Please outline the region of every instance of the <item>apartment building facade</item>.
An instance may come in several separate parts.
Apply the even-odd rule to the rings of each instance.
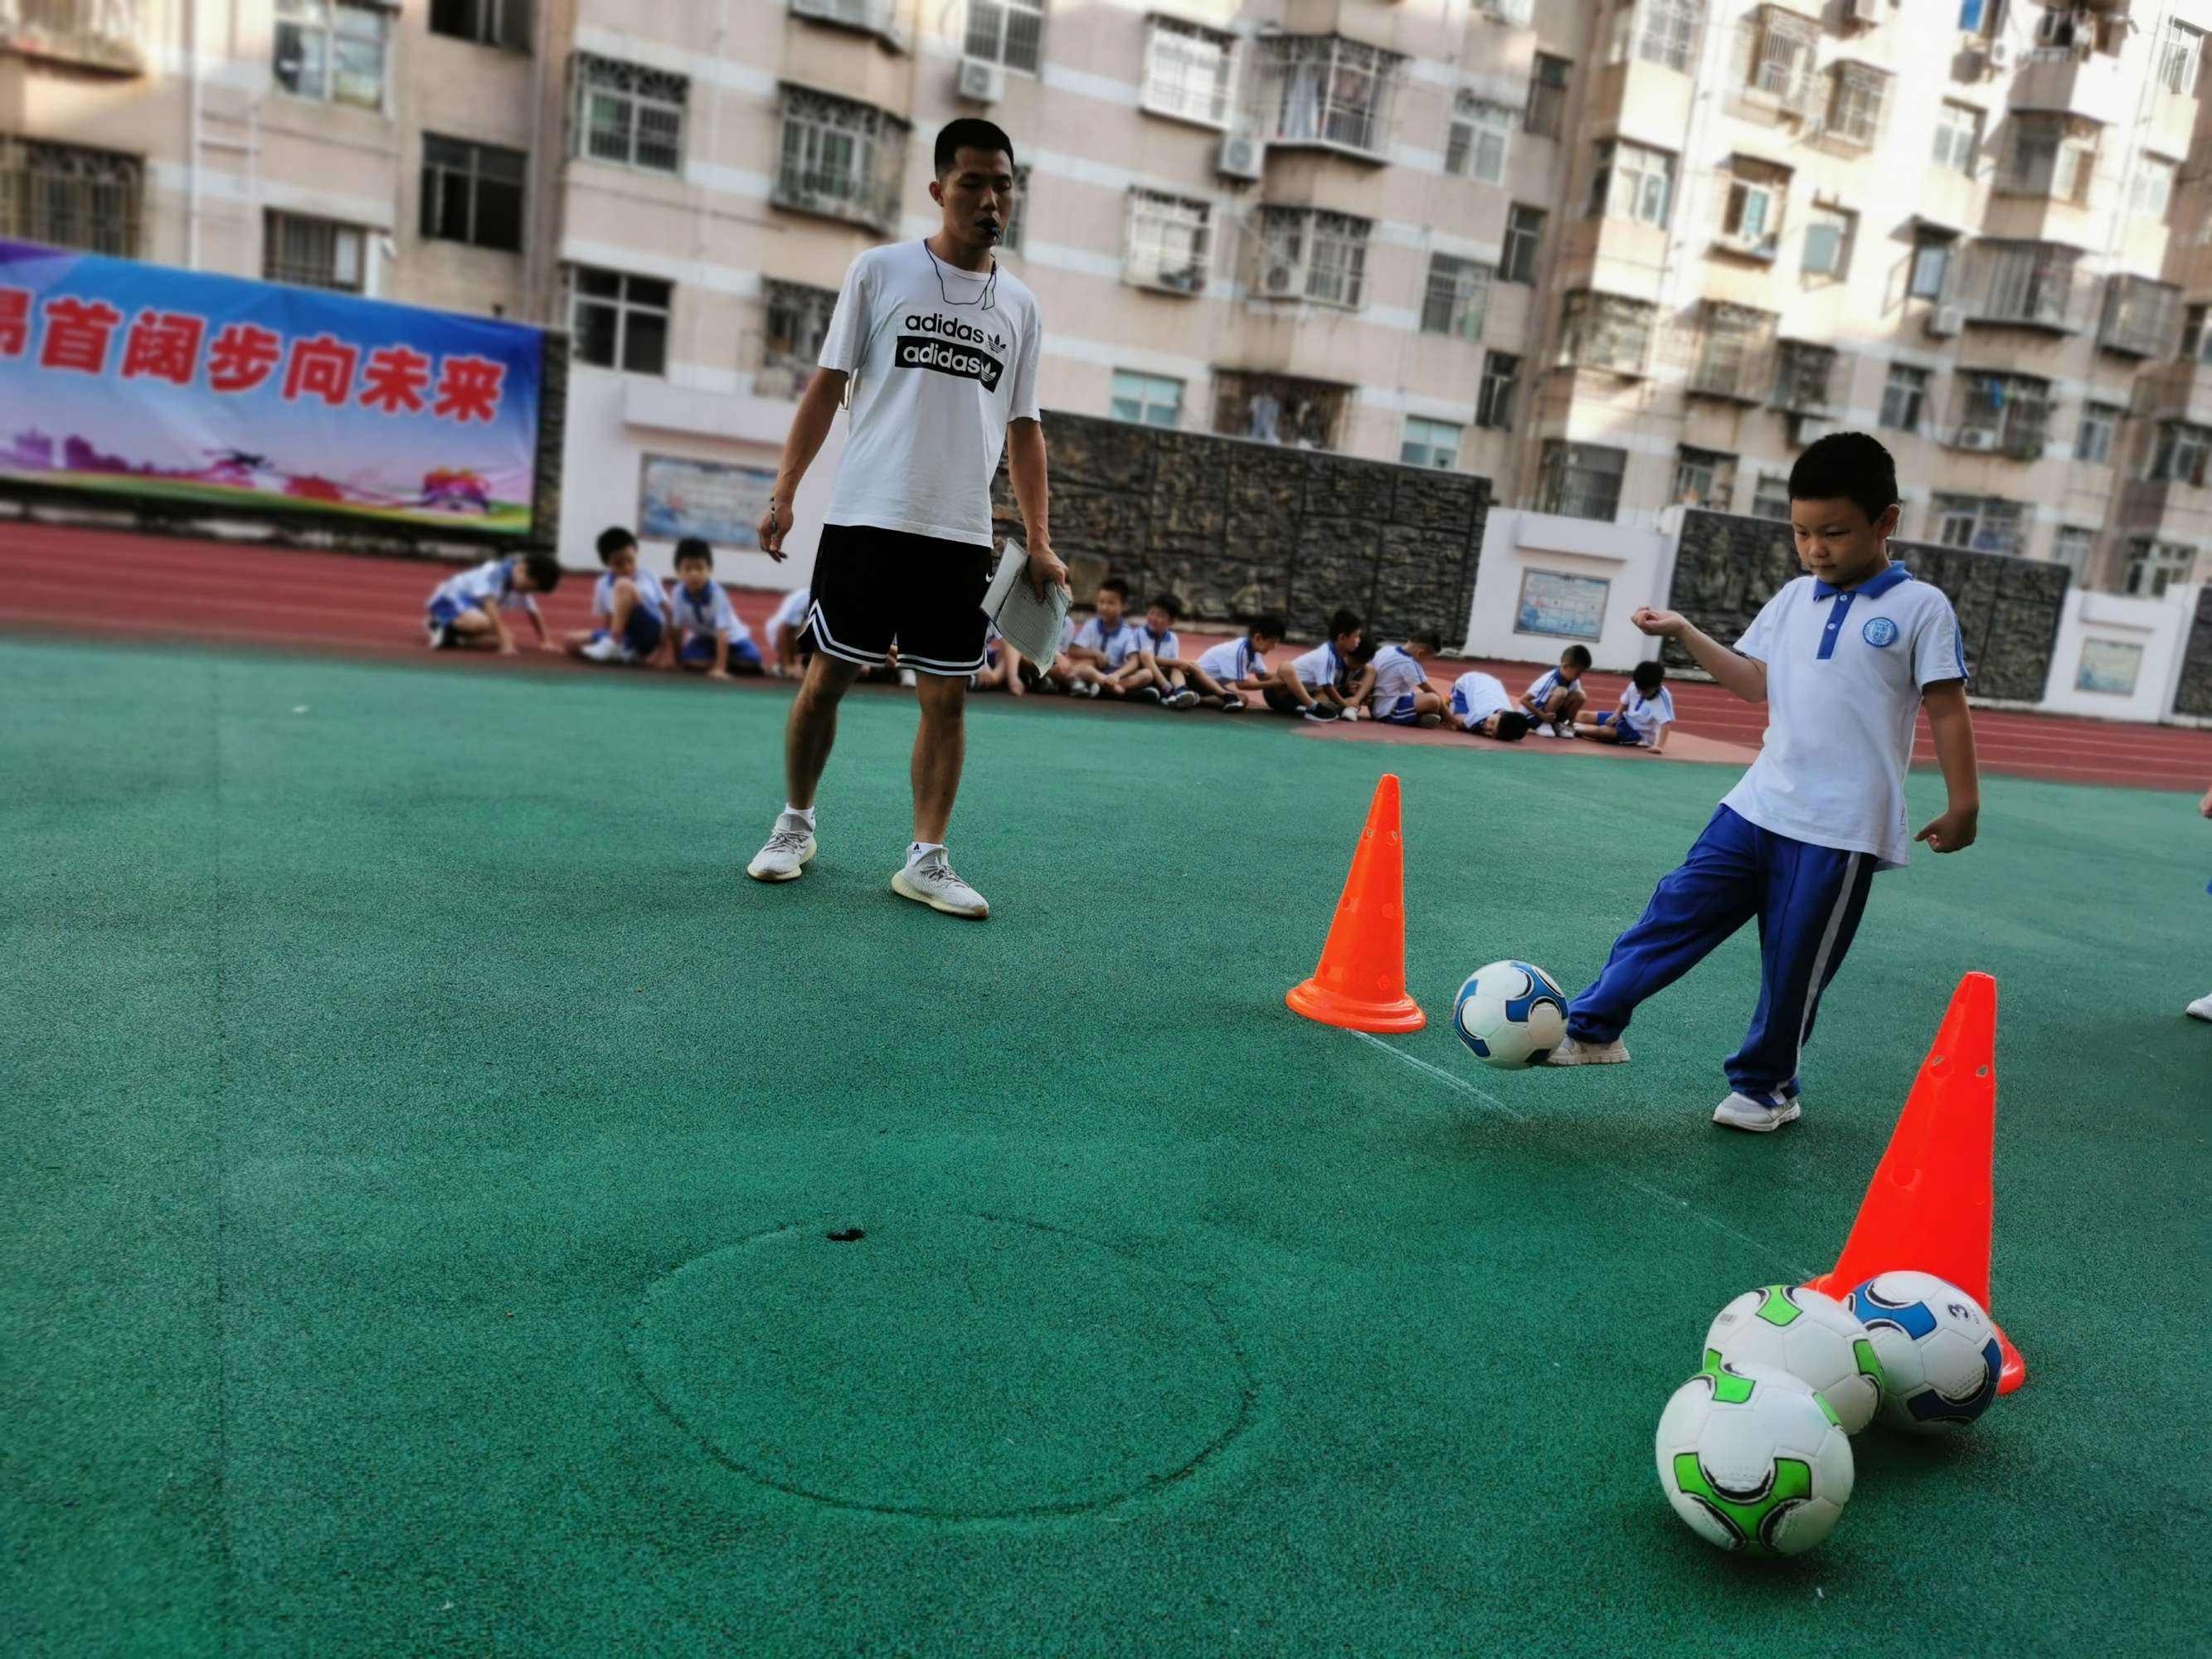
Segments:
[[[930,142],[945,119],[985,114],[1013,135],[1024,185],[1004,254],[1043,302],[1048,406],[1485,474],[1507,503],[1646,526],[1675,501],[1786,517],[1787,468],[1802,445],[1842,424],[1878,429],[1899,453],[1909,536],[2063,561],[2092,583],[2146,594],[2188,580],[2212,520],[2212,191],[2199,81],[2212,0],[2106,0],[2065,10],[2015,0],[0,0],[0,234],[564,327],[574,342],[566,441],[569,538],[639,514],[642,477],[657,457],[738,502],[773,461],[850,258],[874,242],[929,231]],[[800,504],[818,513],[830,454]]]

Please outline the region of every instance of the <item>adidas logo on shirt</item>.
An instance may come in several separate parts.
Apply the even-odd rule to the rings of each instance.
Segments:
[[[980,348],[987,344],[994,351],[1004,352],[1005,343],[1000,337],[963,322],[938,316],[908,313],[904,319],[905,327],[915,332],[901,334],[896,341],[893,361],[897,366],[928,369],[978,381],[986,391],[994,392],[1005,371],[1002,359]]]

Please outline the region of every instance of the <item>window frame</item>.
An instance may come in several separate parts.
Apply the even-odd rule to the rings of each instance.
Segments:
[[[580,264],[568,264],[562,268],[567,301],[563,314],[569,331],[572,362],[619,373],[665,379],[668,373],[677,286],[672,280]],[[630,362],[633,318],[659,318],[659,365],[641,367]],[[591,338],[581,315],[586,310],[611,313],[611,361],[603,362],[586,355],[587,340]],[[611,295],[585,292],[584,277],[612,278],[617,290]],[[663,292],[657,304],[631,293],[632,284],[653,284]]]
[[[1204,25],[1154,13],[1148,18],[1145,67],[1139,87],[1139,107],[1149,113],[1223,131],[1228,130],[1234,113],[1235,80],[1237,64],[1237,36]],[[1164,80],[1182,92],[1188,77],[1179,76],[1163,76],[1164,40],[1182,40],[1214,47],[1219,53],[1211,90],[1201,94],[1205,108],[1188,106],[1196,100],[1161,95]]]
[[[520,253],[529,242],[528,158],[526,153],[425,130],[422,135],[422,157],[419,177],[418,234],[425,240],[444,240],[489,251]],[[515,239],[514,244],[485,240],[480,233],[487,185],[514,190]],[[453,179],[463,179],[467,186],[466,213],[468,234],[447,235],[442,227]],[[513,179],[489,176],[483,163],[495,157],[512,163]],[[465,153],[466,165],[434,159],[434,149],[438,145]]]
[[[263,280],[297,287],[359,295],[365,294],[368,271],[368,228],[328,217],[269,208],[264,210]],[[328,233],[332,255],[331,276],[325,279],[282,246],[287,232],[311,236]],[[349,283],[338,273],[344,261],[337,255],[351,238],[354,278]]]
[[[1493,349],[1486,349],[1479,386],[1474,427],[1485,430],[1510,430],[1514,427],[1525,356]]]
[[[999,64],[1008,71],[1036,77],[1041,75],[1045,9],[1042,0],[968,0],[961,37],[963,56]],[[1027,26],[1018,32],[1018,21]]]
[[[1109,419],[1169,429],[1181,429],[1186,382],[1178,378],[1117,368],[1113,370],[1109,387]],[[1161,386],[1173,387],[1173,403],[1159,404],[1152,395]],[[1136,386],[1134,400],[1124,397],[1124,381],[1143,383]],[[1136,415],[1123,414],[1120,406],[1127,401],[1134,401],[1139,410]],[[1153,410],[1164,407],[1172,418],[1165,421],[1152,419]]]
[[[303,101],[362,109],[380,113],[390,108],[392,25],[397,12],[356,0],[274,0],[271,37],[271,76],[279,92]],[[346,37],[349,20],[357,31],[365,24],[373,24],[376,57],[376,95],[374,102],[338,93],[340,44]],[[320,40],[316,60],[317,89],[307,90],[296,82],[304,77],[301,58],[295,58],[295,82],[289,85],[284,78],[285,58],[282,55],[288,30],[301,42]],[[353,44],[362,44],[356,33]]]
[[[1457,469],[1460,449],[1466,430],[1462,423],[1407,414],[1401,432],[1399,464],[1433,471],[1449,471]],[[1425,450],[1433,458],[1426,460],[1413,459],[1407,453],[1418,447]],[[1435,434],[1449,433],[1448,451],[1438,444]],[[1422,436],[1417,439],[1413,431],[1417,426],[1425,429]]]
[[[1543,237],[1549,225],[1545,210],[1517,202],[1510,204],[1498,260],[1498,279],[1503,282],[1534,287],[1539,277]],[[1524,262],[1527,267],[1526,275],[1515,275],[1515,268]],[[1526,254],[1525,262],[1516,258],[1516,254]]]
[[[1510,160],[1511,136],[1517,125],[1512,106],[1481,98],[1466,88],[1456,92],[1448,131],[1445,167],[1446,176],[1469,178],[1481,183],[1503,185]],[[1495,170],[1485,171],[1481,164],[1486,145],[1495,143]],[[1454,167],[1455,155],[1460,157],[1460,166]]]
[[[568,153],[573,158],[671,177],[683,176],[688,131],[689,76],[579,51],[575,55]],[[643,157],[649,115],[673,123],[665,148],[670,158],[666,165]],[[623,117],[618,131],[605,126],[598,118],[601,105],[611,106]],[[611,134],[621,141],[614,150],[600,149],[603,134]]]

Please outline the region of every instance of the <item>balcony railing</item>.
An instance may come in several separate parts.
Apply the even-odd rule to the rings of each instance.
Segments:
[[[131,75],[143,74],[147,67],[143,31],[144,0],[0,0],[0,50]]]

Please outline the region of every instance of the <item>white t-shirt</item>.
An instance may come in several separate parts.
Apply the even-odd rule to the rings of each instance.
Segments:
[[[1109,671],[1119,670],[1137,648],[1142,631],[1130,623],[1125,615],[1109,632],[1096,615],[1086,620],[1073,635],[1072,644],[1103,653]]]
[[[710,580],[696,598],[679,579],[672,586],[669,601],[673,625],[709,637],[719,632],[733,646],[750,642],[750,634],[720,583]]]
[[[1036,382],[1042,342],[1039,310],[1030,289],[1003,268],[992,278],[946,265],[915,239],[871,249],[850,265],[822,346],[819,366],[851,375],[848,436],[826,516],[829,524],[871,526],[991,548],[991,491],[1011,420],[1040,417]]]
[[[1215,679],[1228,684],[1246,679],[1264,678],[1269,672],[1263,655],[1253,648],[1249,635],[1209,648],[1199,659],[1199,666]]]
[[[1180,660],[1180,645],[1178,635],[1171,628],[1160,636],[1153,636],[1148,624],[1140,622],[1135,627],[1133,649],[1139,652],[1148,652],[1158,660]]]
[[[1556,667],[1548,671],[1530,684],[1522,700],[1532,708],[1538,707],[1564,684],[1559,670]]]
[[[1373,664],[1376,674],[1371,699],[1377,708],[1389,708],[1401,697],[1427,684],[1428,677],[1425,666],[1397,645],[1385,645],[1376,653]]]
[[[772,636],[776,628],[786,625],[797,629],[805,624],[811,605],[811,589],[803,587],[790,591],[775,612],[768,624]]]
[[[1953,605],[1941,591],[1893,564],[1854,591],[1840,592],[1808,574],[1793,580],[1767,602],[1734,649],[1765,665],[1768,720],[1761,755],[1723,802],[1747,820],[1770,831],[1819,846],[1875,854],[1883,868],[1908,863],[1910,843],[1904,788],[1923,687],[1968,677]]]
[[[1514,709],[1516,705],[1502,681],[1494,676],[1480,671],[1471,671],[1460,676],[1454,683],[1448,704],[1451,719],[1464,729],[1473,731],[1492,714]]]
[[[1676,717],[1670,690],[1662,684],[1654,697],[1647,698],[1632,684],[1624,691],[1620,705],[1621,712],[1641,735],[1641,740],[1648,746],[1658,735],[1664,725],[1674,722]]]
[[[1294,659],[1291,666],[1300,682],[1308,687],[1334,686],[1344,669],[1344,659],[1339,655],[1332,640],[1326,641]]]
[[[492,560],[449,577],[435,589],[429,603],[447,599],[464,610],[494,605],[503,610],[520,610],[535,612],[533,596],[514,588],[514,574],[520,556]]]
[[[659,579],[641,568],[635,569],[632,576],[640,605],[657,620],[666,622],[666,600]],[[613,612],[614,588],[621,579],[611,568],[603,573],[594,586],[592,613],[595,619],[611,618]]]

